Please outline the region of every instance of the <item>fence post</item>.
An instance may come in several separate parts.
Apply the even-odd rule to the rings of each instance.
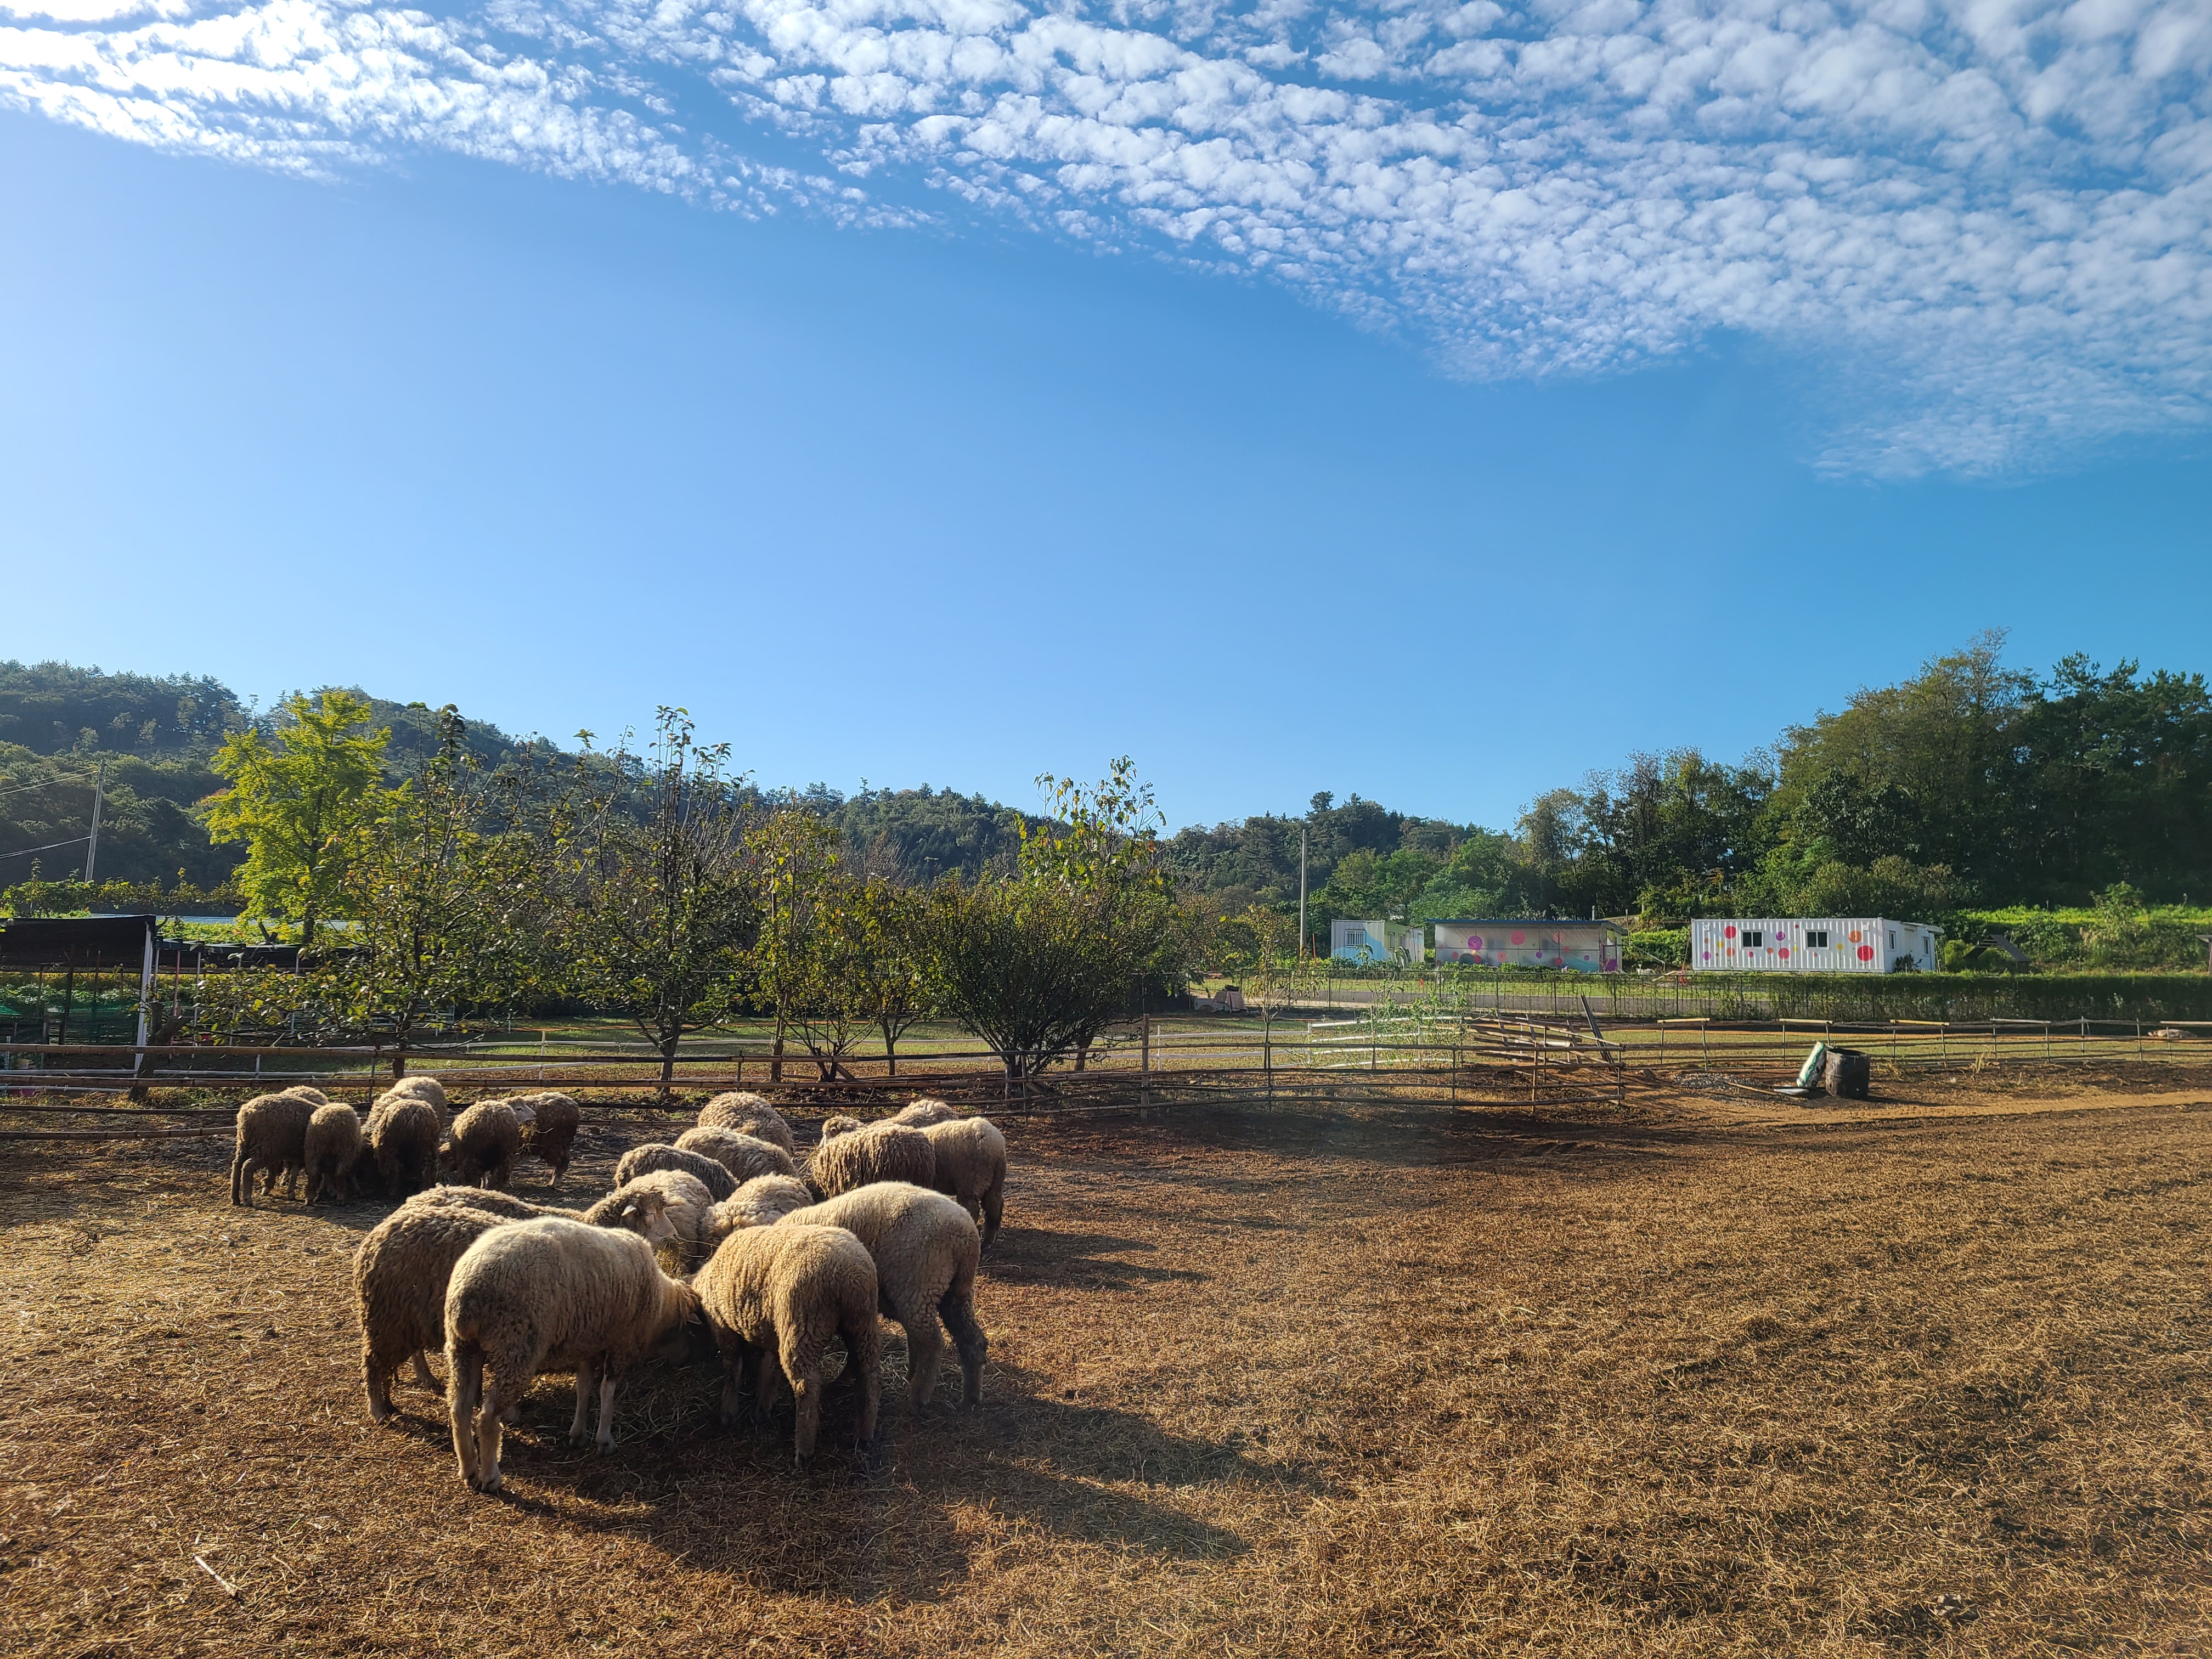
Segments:
[[[1263,1072],[1266,1097],[1269,1103],[1273,1103],[1271,1021],[1263,1013]]]
[[[1150,1057],[1151,1048],[1149,1012],[1141,1015],[1140,1104],[1149,1105]]]

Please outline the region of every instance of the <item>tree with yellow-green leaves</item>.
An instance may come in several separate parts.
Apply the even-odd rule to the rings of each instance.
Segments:
[[[313,946],[319,922],[345,914],[344,877],[359,831],[371,816],[390,729],[372,726],[370,704],[349,691],[329,689],[312,697],[297,693],[280,703],[270,736],[254,727],[228,736],[211,763],[230,787],[213,799],[205,821],[217,843],[245,842],[250,850],[234,880],[247,901],[246,917],[298,924],[303,945]]]

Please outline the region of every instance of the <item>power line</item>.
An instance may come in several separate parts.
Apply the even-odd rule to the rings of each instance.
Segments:
[[[76,838],[34,848],[21,849],[0,854],[0,858],[12,858],[71,846],[81,845],[90,840],[89,836]]]

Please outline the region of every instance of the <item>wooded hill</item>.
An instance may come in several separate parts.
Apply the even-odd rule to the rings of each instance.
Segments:
[[[1506,830],[1408,815],[1357,796],[1317,793],[1302,818],[1265,815],[1176,833],[1167,859],[1187,895],[1228,915],[1254,904],[1296,909],[1300,829],[1308,834],[1309,921],[1317,929],[1335,915],[1404,918],[1513,914],[1634,915],[1662,926],[1701,914],[1887,915],[1941,921],[2006,906],[2041,913],[2108,902],[2085,916],[2212,902],[2212,700],[2203,675],[2065,659],[2043,677],[2006,665],[1994,634],[1933,661],[1900,684],[1861,690],[1841,710],[1784,730],[1771,748],[1731,763],[1687,748],[1641,756],[1537,797]],[[28,876],[32,848],[85,835],[97,765],[109,762],[101,877],[215,887],[238,865],[242,848],[209,846],[196,809],[221,783],[206,764],[223,736],[255,716],[216,680],[0,663],[0,887]],[[855,862],[909,883],[976,872],[1011,857],[1026,815],[993,800],[926,787],[846,794],[822,785],[763,794],[835,818]],[[403,775],[434,750],[435,714],[424,704],[371,699],[376,720],[392,728],[386,763]],[[489,766],[558,755],[551,745],[471,722],[468,744]],[[82,867],[82,842],[37,855],[50,878]],[[2094,920],[2071,926],[2079,951]]]

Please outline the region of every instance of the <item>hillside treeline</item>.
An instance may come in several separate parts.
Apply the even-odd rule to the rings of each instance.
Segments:
[[[1709,914],[1887,915],[1936,919],[1970,907],[2086,907],[2112,888],[2128,886],[2152,906],[2212,901],[2212,703],[2203,676],[2067,659],[2040,678],[2003,664],[2001,636],[1989,635],[1929,663],[1908,681],[1856,694],[1842,710],[1784,730],[1771,749],[1731,763],[1686,748],[1645,756],[1537,797],[1504,832],[1406,816],[1354,796],[1342,805],[1319,793],[1304,818],[1262,817],[1178,834],[1168,854],[1186,881],[1230,905],[1296,906],[1301,826],[1309,835],[1310,920],[1317,929],[1333,916],[1425,918],[1527,914],[1636,915],[1659,924]]]
[[[1218,914],[1297,910],[1300,830],[1307,838],[1310,925],[1317,932],[1334,916],[1425,918],[1508,914],[1636,915],[1661,926],[1702,914],[1886,914],[1940,920],[1970,908],[2084,907],[2123,887],[2150,907],[2212,901],[2212,705],[2203,675],[2065,659],[2043,677],[2007,665],[1994,634],[1933,661],[1901,684],[1860,691],[1841,710],[1784,730],[1771,747],[1733,762],[1687,748],[1642,756],[1537,797],[1509,827],[1495,829],[1407,815],[1359,797],[1317,793],[1302,817],[1264,815],[1179,833],[1163,845],[1166,866],[1186,894]],[[99,872],[102,878],[216,888],[236,875],[244,845],[210,845],[206,802],[222,785],[210,763],[226,732],[271,725],[216,680],[0,663],[0,889],[21,882],[35,856],[49,878],[81,868],[82,842],[31,853],[85,835],[99,762],[109,766]],[[845,794],[818,783],[802,790],[742,789],[758,805],[802,808],[836,825],[852,866],[910,886],[1006,867],[1038,817],[975,795],[926,787]],[[423,705],[367,699],[373,720],[392,732],[381,763],[391,783],[415,774],[439,747],[440,716]],[[464,743],[486,770],[574,763],[577,757],[470,721]]]

